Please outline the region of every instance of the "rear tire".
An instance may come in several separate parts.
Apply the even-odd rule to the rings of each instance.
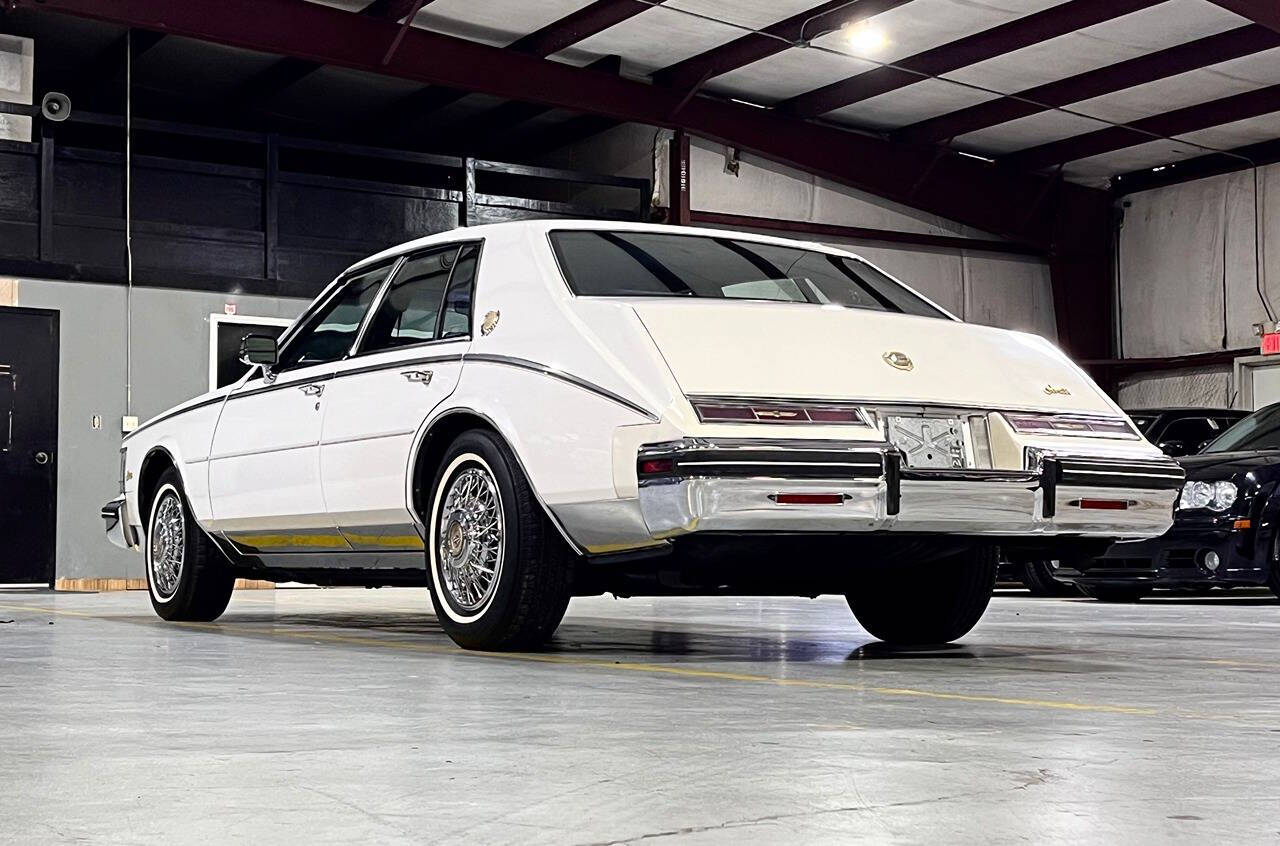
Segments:
[[[1151,593],[1152,588],[1127,585],[1117,585],[1095,584],[1082,586],[1082,590],[1089,596],[1101,602],[1114,603],[1135,603]]]
[[[554,633],[565,613],[571,594],[572,554],[543,511],[511,450],[496,436],[481,429],[461,433],[446,451],[431,490],[427,557],[432,602],[442,629],[463,648],[494,651],[528,649],[541,645]]]
[[[999,552],[993,547],[982,546],[928,564],[879,566],[859,578],[854,590],[845,597],[860,625],[877,639],[893,645],[920,645],[949,643],[962,637],[973,628],[985,612],[995,586]]]
[[[1057,579],[1053,574],[1054,567],[1047,561],[1028,561],[1016,566],[1019,579],[1026,587],[1031,595],[1037,597],[1067,597],[1080,595],[1079,589],[1072,584]]]
[[[152,604],[157,615],[166,620],[208,622],[217,619],[227,607],[234,587],[235,577],[222,553],[194,521],[177,471],[170,467],[161,476],[151,501],[144,544],[144,558],[147,581]]]

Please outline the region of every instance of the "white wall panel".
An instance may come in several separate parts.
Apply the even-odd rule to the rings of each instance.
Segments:
[[[1121,407],[1128,410],[1177,406],[1230,407],[1234,398],[1233,378],[1230,366],[1137,374],[1121,380],[1117,400]]]
[[[1221,349],[1223,338],[1225,220],[1226,188],[1224,180],[1205,180],[1153,190],[1132,197],[1124,219],[1120,251],[1122,353],[1129,357],[1155,357]]]
[[[1260,215],[1255,215],[1254,171],[1242,171],[1130,195],[1120,236],[1119,287],[1120,291],[1122,352],[1127,357],[1171,356],[1250,346],[1255,341],[1252,325],[1267,318],[1258,293],[1258,265],[1274,307],[1280,308],[1280,164],[1258,171]],[[1255,236],[1255,228],[1263,233],[1259,250]]]
[[[965,319],[972,322],[1031,332],[1056,341],[1057,333],[1049,268],[1046,263],[1031,258],[982,253],[964,255]]]

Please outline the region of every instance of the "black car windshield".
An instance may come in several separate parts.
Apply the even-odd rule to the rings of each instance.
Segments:
[[[1155,415],[1143,415],[1131,412],[1130,417],[1142,433],[1146,434],[1152,425],[1159,418]]]
[[[1202,452],[1213,453],[1273,449],[1280,449],[1280,402],[1266,407],[1241,420],[1209,444]]]
[[[559,264],[573,293],[582,296],[646,297],[686,297],[775,301],[834,305],[942,318],[948,315],[863,261],[818,251],[733,238],[634,231],[559,230],[550,235]]]

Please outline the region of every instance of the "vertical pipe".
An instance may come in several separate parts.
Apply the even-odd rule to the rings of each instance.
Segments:
[[[279,160],[278,140],[276,134],[268,134],[266,141],[266,167],[264,177],[263,211],[264,215],[264,278],[269,281],[274,281],[278,274],[278,182]]]
[[[133,30],[129,29],[126,34],[125,105],[125,201],[124,216],[126,259],[126,365],[125,410],[126,416],[130,415],[132,410],[132,307],[133,276],[132,233],[132,96]]]
[[[668,199],[669,205],[668,223],[676,225],[688,225],[690,221],[689,179],[690,159],[690,144],[689,135],[683,130],[677,129],[670,142]]]

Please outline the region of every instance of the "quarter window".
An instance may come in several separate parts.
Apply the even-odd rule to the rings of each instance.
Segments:
[[[309,318],[303,328],[287,343],[282,351],[277,369],[284,370],[339,360],[348,353],[354,342],[363,319],[390,271],[391,265],[386,265],[353,277],[325,305]]]

